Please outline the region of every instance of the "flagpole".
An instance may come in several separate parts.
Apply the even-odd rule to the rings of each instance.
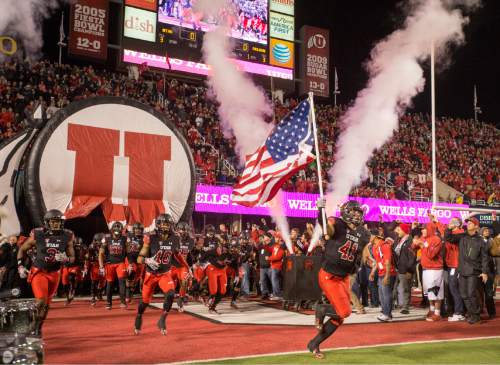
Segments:
[[[337,94],[340,94],[340,91],[338,87],[338,76],[337,71],[335,66],[334,71],[334,106],[336,109],[337,105]]]
[[[473,105],[474,109],[474,119],[477,123],[478,120],[477,115],[478,108],[477,110],[477,95],[476,86],[474,83],[474,101]]]
[[[65,36],[64,31],[64,11],[62,11],[60,29],[60,39],[58,44],[59,48],[59,65],[63,64],[62,63],[62,48],[65,46],[64,41]]]
[[[309,92],[310,112],[313,129],[314,138],[315,146],[315,151],[317,168],[319,189],[320,197],[322,199],[324,198],[323,185],[321,165],[319,149],[318,142],[317,130],[315,113],[314,100],[314,96],[313,92]],[[322,208],[322,224],[323,234],[327,234],[326,225],[326,215],[325,208]]]

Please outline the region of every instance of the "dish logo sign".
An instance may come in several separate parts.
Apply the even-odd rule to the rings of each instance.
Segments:
[[[156,13],[151,12],[130,7],[125,7],[124,30],[124,36],[126,37],[138,39],[152,42],[156,42]]]
[[[309,38],[308,43],[308,49],[310,49],[314,47],[320,49],[322,49],[326,47],[327,43],[327,41],[325,37],[321,34],[316,34]]]

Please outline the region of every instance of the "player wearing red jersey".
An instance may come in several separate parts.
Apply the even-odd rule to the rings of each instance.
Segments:
[[[34,335],[41,335],[42,326],[47,314],[53,295],[56,293],[59,282],[61,264],[68,262],[73,262],[75,257],[73,247],[74,234],[69,230],[64,229],[64,223],[63,214],[57,210],[49,210],[44,216],[44,227],[32,230],[30,236],[24,243],[19,250],[17,255],[18,263],[18,270],[21,278],[25,278],[27,274],[27,270],[23,265],[23,260],[27,251],[36,247],[36,255],[28,277],[28,281],[31,285],[36,301],[38,311],[34,331]]]
[[[162,335],[167,335],[166,318],[172,306],[175,295],[175,284],[171,274],[171,269],[174,257],[179,262],[187,266],[183,258],[179,253],[179,238],[173,233],[173,226],[174,222],[172,218],[169,214],[161,214],[156,220],[156,232],[150,235],[144,236],[144,244],[139,254],[137,262],[146,265],[146,273],[142,289],[142,299],[139,304],[137,314],[135,320],[135,334],[139,334],[142,326],[142,316],[150,302],[157,286],[159,286],[164,294],[163,310],[157,325]]]
[[[106,309],[111,310],[112,308],[112,299],[113,285],[115,280],[118,279],[119,288],[120,304],[120,308],[126,308],[127,306],[125,298],[126,288],[127,267],[125,262],[129,244],[128,238],[123,233],[123,225],[119,222],[113,222],[110,232],[111,234],[104,237],[101,242],[101,246],[99,252],[99,261],[100,273],[105,275],[107,284],[106,289],[107,302]]]
[[[319,285],[330,304],[316,305],[316,325],[319,333],[307,344],[308,349],[318,358],[324,357],[319,348],[320,344],[333,334],[336,330],[351,313],[349,275],[355,271],[357,261],[361,253],[367,254],[367,245],[370,239],[370,233],[362,226],[364,213],[358,202],[349,200],[340,207],[341,218],[328,220],[327,233],[324,237],[325,241],[325,254],[321,269],[318,274]],[[323,199],[318,201],[318,208],[323,209],[327,203]],[[324,317],[330,317],[325,323]]]
[[[144,274],[144,265],[136,262],[143,245],[144,227],[141,223],[135,223],[132,227],[132,232],[128,238],[129,242],[126,263],[127,269],[126,292],[126,302],[130,303],[137,285],[142,281]]]

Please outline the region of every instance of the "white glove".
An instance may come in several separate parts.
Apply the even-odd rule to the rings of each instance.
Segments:
[[[23,279],[27,278],[28,274],[28,270],[22,265],[19,265],[18,268],[18,272],[21,279]]]
[[[62,263],[65,263],[69,261],[69,257],[67,256],[65,252],[59,252],[55,254],[55,260]]]
[[[150,267],[153,271],[157,270],[159,268],[159,264],[154,258],[150,257],[146,258],[145,259],[145,264]]]
[[[105,275],[105,269],[104,267],[100,267],[99,269],[99,273],[101,277],[104,277]]]
[[[319,198],[316,203],[318,209],[325,208],[326,206],[326,198]]]

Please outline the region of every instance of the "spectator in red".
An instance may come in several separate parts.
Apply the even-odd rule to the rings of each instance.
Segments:
[[[378,272],[379,295],[383,312],[377,316],[377,319],[382,322],[387,322],[392,320],[393,299],[392,295],[397,273],[394,264],[392,253],[392,245],[395,241],[391,238],[384,239],[377,228],[371,233],[374,237],[373,244],[373,252],[376,263],[376,265],[370,274],[370,280],[374,280],[375,271]]]
[[[420,235],[414,238],[413,248],[421,248],[421,263],[423,270],[422,280],[423,290],[427,293],[430,304],[430,308],[426,318],[427,321],[437,321],[441,320],[440,309],[441,311],[441,303],[444,297],[444,283],[443,268],[442,241],[435,233],[436,225],[432,223],[428,223],[421,231]]]
[[[282,268],[283,260],[285,253],[284,246],[283,248],[284,242],[278,237],[276,236],[274,245],[272,247],[272,252],[268,259],[271,265],[271,273],[272,293],[271,300],[282,300],[281,280],[281,272]]]

